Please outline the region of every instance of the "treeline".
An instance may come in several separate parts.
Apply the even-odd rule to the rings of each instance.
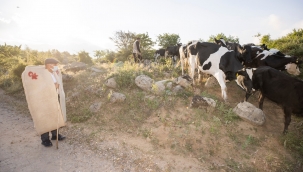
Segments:
[[[98,50],[94,51],[94,58],[91,57],[88,52],[81,51],[76,54],[71,54],[66,51],[61,52],[55,49],[47,51],[41,51],[33,50],[27,47],[21,50],[21,46],[11,45],[0,45],[0,87],[9,91],[15,91],[22,88],[21,79],[21,75],[26,65],[42,65],[46,58],[57,58],[63,65],[74,61],[79,61],[91,65],[97,63],[108,62],[125,61],[132,58],[132,49],[133,43],[137,37],[141,37],[140,46],[142,53],[143,59],[153,59],[154,53],[154,45],[158,45],[160,48],[164,48],[181,43],[186,44],[189,40],[182,42],[180,36],[177,34],[172,34],[166,33],[158,35],[156,40],[154,41],[149,37],[148,33],[138,34],[128,31],[126,32],[122,31],[118,31],[109,39],[114,42],[117,49],[116,51],[108,50]],[[294,29],[292,32],[278,39],[271,39],[269,34],[265,35],[258,34],[256,35],[260,40],[260,44],[266,44],[268,48],[274,48],[279,49],[282,53],[303,58],[303,29]],[[214,38],[218,39],[222,38],[226,41],[239,43],[239,38],[231,36],[227,36],[220,32],[219,34],[210,36],[207,42],[214,42]],[[206,41],[201,39],[197,39],[201,41]]]

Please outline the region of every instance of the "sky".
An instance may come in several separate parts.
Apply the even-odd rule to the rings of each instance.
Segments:
[[[211,35],[215,35],[222,33],[228,36],[239,37],[240,44],[251,43],[259,44],[259,39],[253,36],[259,33],[263,35],[270,34],[272,39],[277,39],[289,33],[294,29],[303,28],[303,0],[256,0],[252,1],[234,0],[218,0],[214,1],[208,0],[154,0],[150,1],[144,0],[0,0],[0,45],[6,44],[13,45],[22,45],[23,49],[27,47],[34,50],[45,51],[56,49],[60,51],[67,51],[72,54],[76,54],[80,51],[88,51],[93,58],[94,51],[107,49],[115,51],[116,49],[115,44],[108,38],[114,36],[116,31],[121,31],[138,33],[147,33],[153,41],[156,41],[157,36],[164,33],[175,34],[179,35],[182,43],[186,43],[191,40],[196,40],[200,39],[207,41]]]

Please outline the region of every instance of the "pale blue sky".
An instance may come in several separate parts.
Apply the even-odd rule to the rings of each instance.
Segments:
[[[43,51],[51,49],[57,49],[60,51],[68,51],[71,53],[76,53],[82,50],[89,52],[93,56],[93,50],[111,49],[116,50],[114,43],[108,38],[114,36],[115,32],[120,30],[138,33],[148,33],[154,42],[159,34],[168,33],[180,34],[182,44],[191,40],[200,38],[206,41],[212,35],[223,33],[227,36],[231,35],[239,38],[241,44],[248,43],[258,43],[258,39],[252,36],[258,33],[265,34],[270,34],[273,39],[276,39],[287,34],[295,28],[303,28],[303,0],[278,0],[272,1],[258,0],[252,1],[228,0],[207,1],[201,0],[154,0],[150,1],[140,0],[85,0],[0,0],[0,44],[21,45],[24,49],[26,45],[32,49]]]

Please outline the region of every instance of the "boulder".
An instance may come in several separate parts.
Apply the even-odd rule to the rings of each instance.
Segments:
[[[172,91],[174,92],[172,93],[176,93],[175,94],[179,92],[181,92],[185,89],[182,88],[182,86],[178,85],[174,87]]]
[[[89,69],[93,72],[100,73],[104,72],[104,71],[94,67],[92,67]]]
[[[126,97],[124,94],[116,92],[110,91],[109,95],[108,96],[111,103],[121,102],[125,101]]]
[[[172,89],[172,82],[167,82],[166,87],[168,89]]]
[[[69,71],[76,72],[80,70],[83,70],[87,68],[87,64],[86,64],[82,62],[72,62],[71,64],[67,65],[66,64],[63,68],[65,71]]]
[[[165,86],[166,80],[165,82],[161,81],[157,81],[159,82],[155,82],[152,86],[152,89],[151,89],[153,93],[157,94],[158,95],[164,94],[165,92]]]
[[[181,76],[177,78],[174,80],[176,84],[180,85],[185,88],[186,88],[192,85],[193,81],[191,77],[190,79],[190,76],[186,75],[182,75],[184,76]]]
[[[89,108],[90,111],[94,113],[98,112],[100,108],[102,103],[100,102],[92,104]]]
[[[208,78],[205,84],[205,87],[210,88],[215,86],[219,84],[216,78],[212,76]]]
[[[190,107],[197,108],[208,107],[206,106],[216,107],[216,101],[210,98],[205,97],[201,96],[195,95],[192,100],[190,104]]]
[[[137,76],[135,80],[135,84],[140,88],[146,91],[150,91],[152,87],[153,81],[154,80],[149,77],[145,75],[139,75],[141,76]]]
[[[117,84],[114,78],[110,78],[106,80],[105,85],[108,87],[112,88],[116,88],[117,86]]]
[[[246,102],[240,102],[233,110],[234,114],[235,113],[243,119],[253,124],[260,125],[264,124],[265,120],[265,116],[262,110],[256,107],[250,103],[245,101]]]

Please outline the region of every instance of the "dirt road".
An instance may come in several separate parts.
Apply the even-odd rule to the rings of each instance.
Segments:
[[[4,91],[0,89],[0,172],[31,172],[35,171],[51,172],[55,171],[70,172],[85,172],[89,171],[112,172],[131,172],[172,171],[209,171],[199,165],[195,159],[172,155],[160,151],[154,150],[151,144],[140,138],[131,138],[128,136],[116,134],[109,134],[103,133],[98,135],[95,131],[88,129],[90,127],[81,124],[77,125],[70,124],[62,129],[60,129],[60,133],[68,138],[59,142],[59,150],[55,146],[55,141],[53,141],[53,146],[47,148],[41,145],[40,137],[35,130],[33,122],[26,107],[24,111],[17,110],[16,105],[17,100],[9,96],[4,94]],[[24,106],[25,102],[20,102]],[[95,133],[93,137],[91,133]]]
[[[41,144],[40,136],[36,132],[33,126],[33,122],[31,118],[19,112],[8,103],[11,99],[9,96],[5,95],[1,89],[0,92],[0,136],[0,172],[18,172],[22,171],[26,172],[41,171],[91,171],[121,171],[114,167],[113,163],[100,155],[95,153],[90,150],[84,149],[78,146],[71,144],[66,140],[59,142],[59,149],[57,150],[55,146],[55,141],[52,142],[54,146],[47,148],[42,145]],[[67,135],[63,130],[63,135]]]

